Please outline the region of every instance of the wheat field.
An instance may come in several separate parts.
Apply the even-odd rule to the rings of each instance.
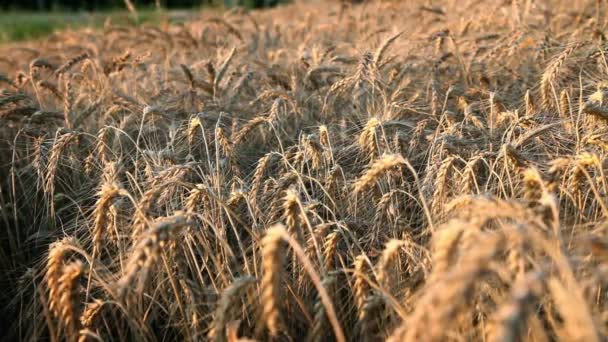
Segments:
[[[304,1],[263,11],[206,12],[180,25],[120,26],[107,22],[104,28],[58,32],[41,40],[0,45],[0,310],[0,340],[92,341],[605,341],[608,337],[608,115],[607,3],[599,0],[418,1],[349,3]]]

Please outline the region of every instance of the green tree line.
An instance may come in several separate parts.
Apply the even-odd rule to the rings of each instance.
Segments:
[[[119,8],[124,7],[124,0],[0,0],[0,10],[5,12],[9,10],[20,9],[45,11],[52,10],[74,10],[72,11],[85,10],[90,11],[97,10]],[[259,7],[273,5],[284,1],[278,0],[162,0],[161,3],[164,8],[184,8],[196,6],[217,4],[215,5],[226,5],[230,6],[237,5],[241,5],[249,7]],[[155,0],[131,0],[138,6],[154,6],[156,2]]]

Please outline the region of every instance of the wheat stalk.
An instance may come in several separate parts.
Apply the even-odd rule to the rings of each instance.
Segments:
[[[158,259],[163,248],[172,238],[176,231],[190,224],[184,215],[171,216],[160,220],[147,230],[138,240],[134,246],[126,266],[122,275],[115,285],[117,298],[122,298],[132,286],[135,279],[139,276],[140,280],[136,288],[137,292],[141,292],[149,275],[150,269]]]
[[[353,192],[356,194],[362,191],[371,186],[384,174],[395,167],[400,166],[406,164],[406,160],[400,155],[394,154],[386,154],[381,157],[373,163],[371,167],[367,169],[365,173],[355,181],[353,188]]]
[[[84,265],[78,261],[69,264],[64,267],[62,274],[58,280],[59,284],[58,292],[59,298],[57,305],[59,312],[59,317],[64,327],[67,331],[67,335],[73,340],[75,340],[79,330],[79,322],[78,317],[80,317],[79,309],[78,288],[78,282],[84,271]]]
[[[239,308],[244,295],[247,290],[255,281],[255,279],[251,277],[243,277],[234,280],[231,285],[222,292],[219,302],[215,311],[212,324],[208,334],[208,338],[213,341],[221,341],[225,335],[224,331],[229,322],[236,318],[231,316],[238,311],[235,306]]]
[[[574,45],[567,48],[552,61],[547,67],[543,73],[541,77],[540,84],[540,89],[543,107],[547,109],[552,107],[553,99],[553,89],[555,80],[557,79],[562,68],[562,67],[568,58],[574,51],[578,46]]]
[[[280,228],[274,228],[267,231],[262,241],[262,245],[263,275],[260,283],[261,293],[260,299],[262,308],[260,319],[268,330],[272,336],[277,336],[280,330],[281,324],[281,317],[280,313],[281,307],[281,279],[283,272],[283,264],[281,256],[282,246],[282,234],[278,229]]]

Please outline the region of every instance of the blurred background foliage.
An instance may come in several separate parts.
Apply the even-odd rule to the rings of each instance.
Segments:
[[[124,8],[124,0],[0,0],[0,9],[4,11],[14,10],[55,11],[78,11],[82,10],[89,11],[104,10],[120,8]],[[160,5],[165,8],[188,8],[204,6],[242,6],[250,8],[256,8],[275,5],[281,2],[286,2],[283,0],[161,0]],[[157,0],[131,0],[136,6],[149,7],[153,7],[157,5]]]
[[[0,43],[40,38],[48,35],[59,29],[76,29],[86,27],[96,28],[102,26],[108,20],[114,23],[125,25],[156,24],[164,20],[174,23],[180,21],[199,10],[217,10],[239,6],[252,9],[274,6],[286,2],[290,0],[130,0],[137,7],[137,13],[135,17],[127,11],[124,0],[0,0]]]

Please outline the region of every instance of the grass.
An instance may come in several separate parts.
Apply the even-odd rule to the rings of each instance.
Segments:
[[[91,13],[83,12],[63,12],[59,11],[45,12],[35,12],[13,11],[0,15],[0,43],[38,39],[49,35],[59,30],[68,29],[74,30],[87,27],[92,28],[101,28],[108,19],[117,24],[129,25],[144,24],[156,24],[160,23],[163,17],[177,12],[165,11],[161,13],[152,8],[144,8],[138,10],[138,17],[137,22],[129,12],[122,10],[104,11]]]

